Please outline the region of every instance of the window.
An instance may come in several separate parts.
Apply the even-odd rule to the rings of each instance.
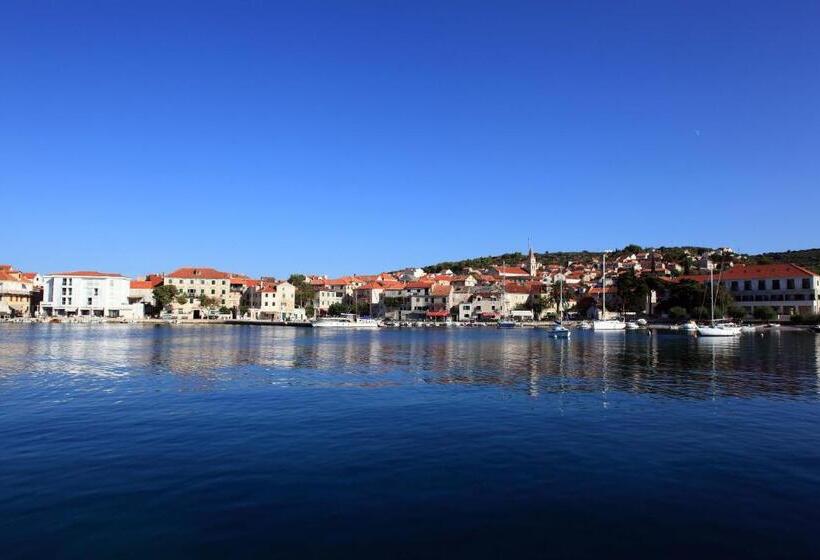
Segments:
[[[772,288],[773,290],[777,290],[781,289],[780,281],[779,279],[776,279],[772,280]]]
[[[213,288],[211,291],[211,295],[215,295],[215,291]]]
[[[731,290],[734,291],[738,291],[739,287],[738,282],[736,281],[732,281],[731,284]]]
[[[98,296],[99,294],[99,290],[98,288],[94,288],[93,293],[94,296]]]
[[[764,290],[766,289],[766,285],[765,280],[758,280],[758,290]]]
[[[787,289],[791,290],[795,289],[795,283],[794,279],[787,279]]]
[[[92,299],[90,296],[87,300],[87,305],[92,305]]]
[[[752,290],[752,282],[748,280],[746,281],[744,281],[744,289],[745,291],[749,291]]]
[[[803,278],[802,281],[802,289],[810,289],[811,287],[811,280],[808,278]]]

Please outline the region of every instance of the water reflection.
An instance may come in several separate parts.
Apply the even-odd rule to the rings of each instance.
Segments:
[[[802,397],[820,395],[820,337],[803,333],[771,333],[728,339],[630,333],[575,332],[570,340],[552,339],[535,330],[450,329],[353,332],[283,328],[165,326],[153,327],[111,325],[5,325],[0,328],[0,384],[19,375],[112,378],[170,374],[175,379],[190,379],[205,389],[226,380],[251,378],[293,385],[315,384],[373,386],[422,384],[497,387],[524,392],[536,399],[548,394],[599,394],[601,407],[608,407],[612,392],[692,399],[765,396]]]

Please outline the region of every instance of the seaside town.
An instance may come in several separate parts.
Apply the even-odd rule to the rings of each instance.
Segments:
[[[700,252],[676,248],[674,255],[658,250],[630,246],[610,254],[592,253],[576,261],[542,262],[531,248],[520,262],[498,263],[479,268],[461,265],[459,269],[413,268],[332,278],[315,274],[294,274],[286,279],[270,277],[255,278],[210,267],[182,267],[172,271],[130,278],[118,273],[83,270],[43,273],[17,271],[11,264],[0,265],[0,318],[5,320],[67,322],[127,322],[150,321],[190,322],[234,321],[283,323],[307,326],[325,320],[369,321],[377,326],[413,326],[445,324],[491,325],[506,321],[512,326],[558,320],[663,320],[677,324],[725,317],[737,321],[816,323],[820,312],[820,274],[792,263],[758,264],[728,247]]]

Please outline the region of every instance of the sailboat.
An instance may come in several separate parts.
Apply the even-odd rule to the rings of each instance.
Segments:
[[[548,335],[553,338],[569,338],[571,334],[571,331],[562,325],[563,317],[563,275],[560,275],[561,285],[560,284],[559,309],[558,320],[552,325],[546,328]]]
[[[501,317],[497,323],[497,328],[516,328],[517,324],[511,317],[507,315],[506,308],[506,292],[504,272],[505,265],[502,263],[501,283],[502,287],[501,308]]]
[[[729,337],[736,336],[741,334],[741,328],[733,324],[716,322],[714,314],[715,305],[714,266],[710,266],[710,283],[711,305],[711,321],[709,326],[698,326],[697,331],[699,336],[710,337]]]
[[[592,326],[593,330],[601,331],[622,330],[626,327],[624,320],[606,320],[606,252],[603,253],[602,268],[602,308],[601,319],[593,321]]]

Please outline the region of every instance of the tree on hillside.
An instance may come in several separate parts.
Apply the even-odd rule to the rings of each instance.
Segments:
[[[617,293],[621,300],[626,311],[637,312],[644,312],[646,305],[646,300],[649,293],[650,289],[645,278],[636,276],[634,270],[630,270],[625,273],[617,277],[615,284]]]

